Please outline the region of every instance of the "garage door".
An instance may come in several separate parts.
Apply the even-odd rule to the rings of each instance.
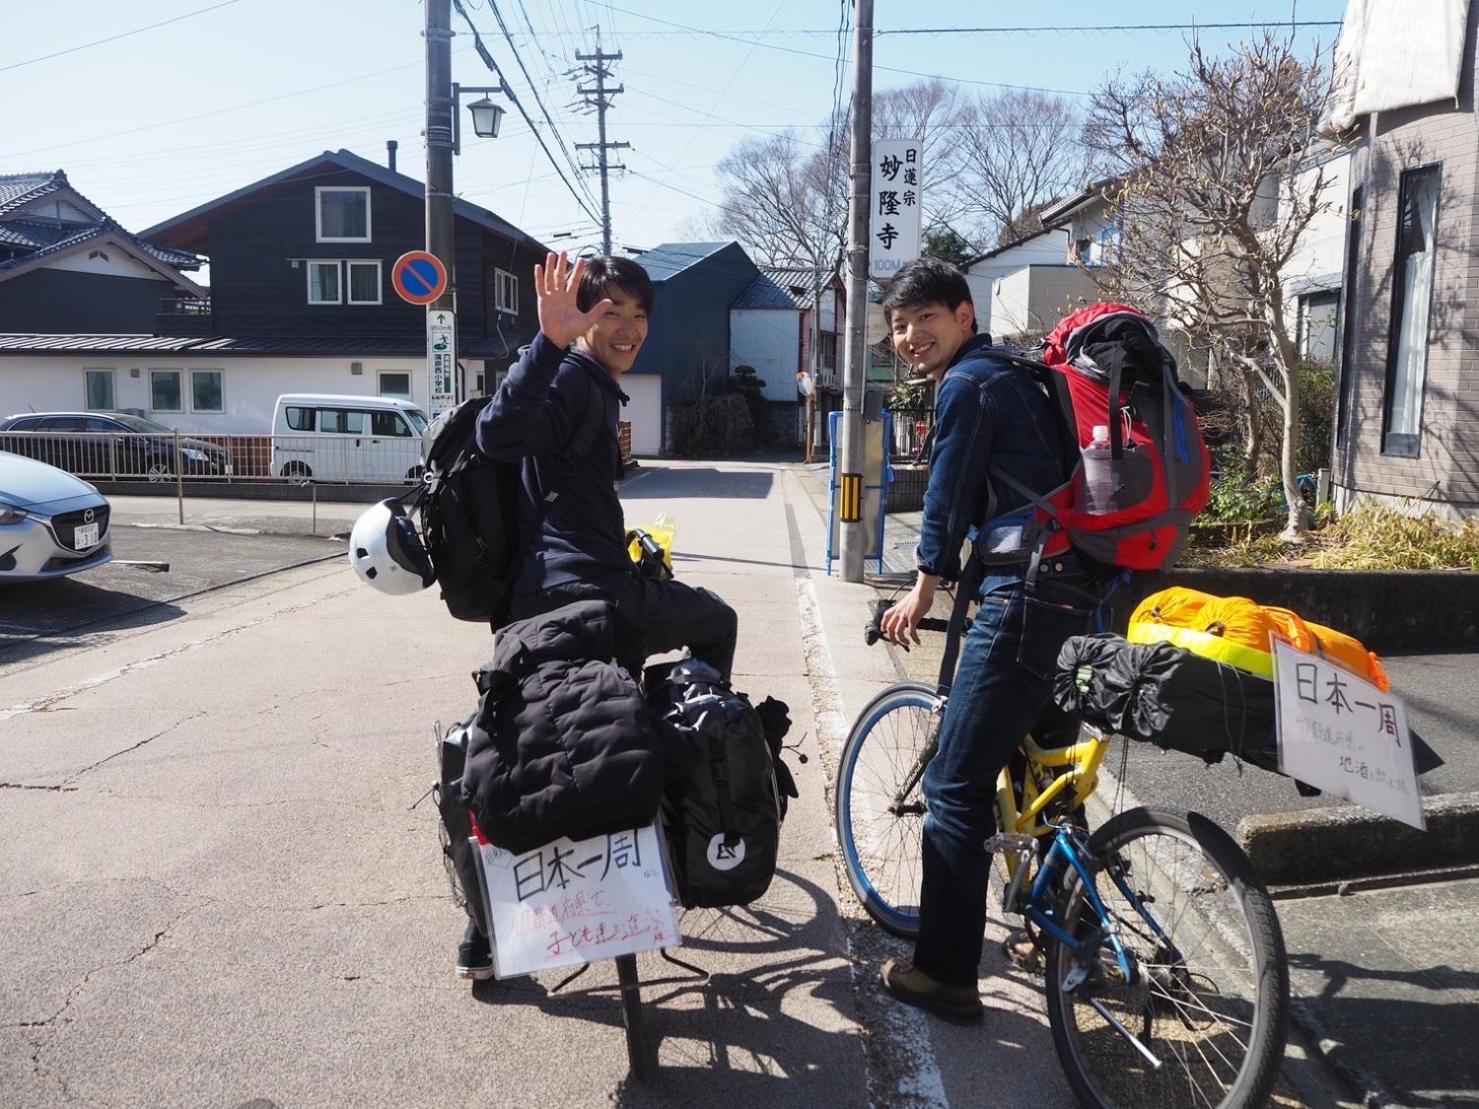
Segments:
[[[630,399],[623,412],[623,418],[630,421],[632,428],[632,451],[635,456],[655,457],[662,452],[662,380],[659,374],[627,374],[621,378],[621,387]]]

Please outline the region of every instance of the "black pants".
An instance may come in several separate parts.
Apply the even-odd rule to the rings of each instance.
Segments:
[[[579,600],[600,599],[611,601],[617,609],[617,661],[638,677],[647,657],[686,646],[694,657],[716,668],[725,680],[730,678],[737,638],[737,616],[734,610],[714,592],[675,581],[658,581],[640,578],[633,573],[604,583],[571,582],[515,596],[511,603],[512,619],[527,619]]]

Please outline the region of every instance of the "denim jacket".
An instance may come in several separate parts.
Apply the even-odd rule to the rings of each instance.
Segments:
[[[978,335],[965,342],[936,391],[936,427],[916,561],[919,571],[953,580],[960,576],[960,551],[969,531],[985,522],[989,507],[994,518],[1025,506],[1028,499],[1003,483],[990,483],[987,470],[999,469],[1036,492],[1047,493],[1066,480],[1061,437],[1052,403],[1027,372],[992,353],[989,336]]]

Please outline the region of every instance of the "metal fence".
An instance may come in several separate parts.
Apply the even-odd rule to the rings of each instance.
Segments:
[[[88,480],[167,482],[330,484],[409,484],[419,480],[423,469],[421,437],[340,434],[246,435],[64,431],[0,431],[0,450],[40,460]]]

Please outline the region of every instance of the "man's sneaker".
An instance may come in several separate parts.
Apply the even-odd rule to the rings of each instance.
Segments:
[[[478,929],[474,922],[469,921],[463,939],[458,949],[456,972],[459,977],[477,980],[485,980],[493,976],[494,970],[488,940]]]
[[[983,1019],[984,1009],[975,987],[955,987],[944,985],[916,968],[907,960],[889,960],[882,968],[881,979],[886,990],[898,1000],[929,1012],[951,1023],[966,1025],[978,1023]]]

